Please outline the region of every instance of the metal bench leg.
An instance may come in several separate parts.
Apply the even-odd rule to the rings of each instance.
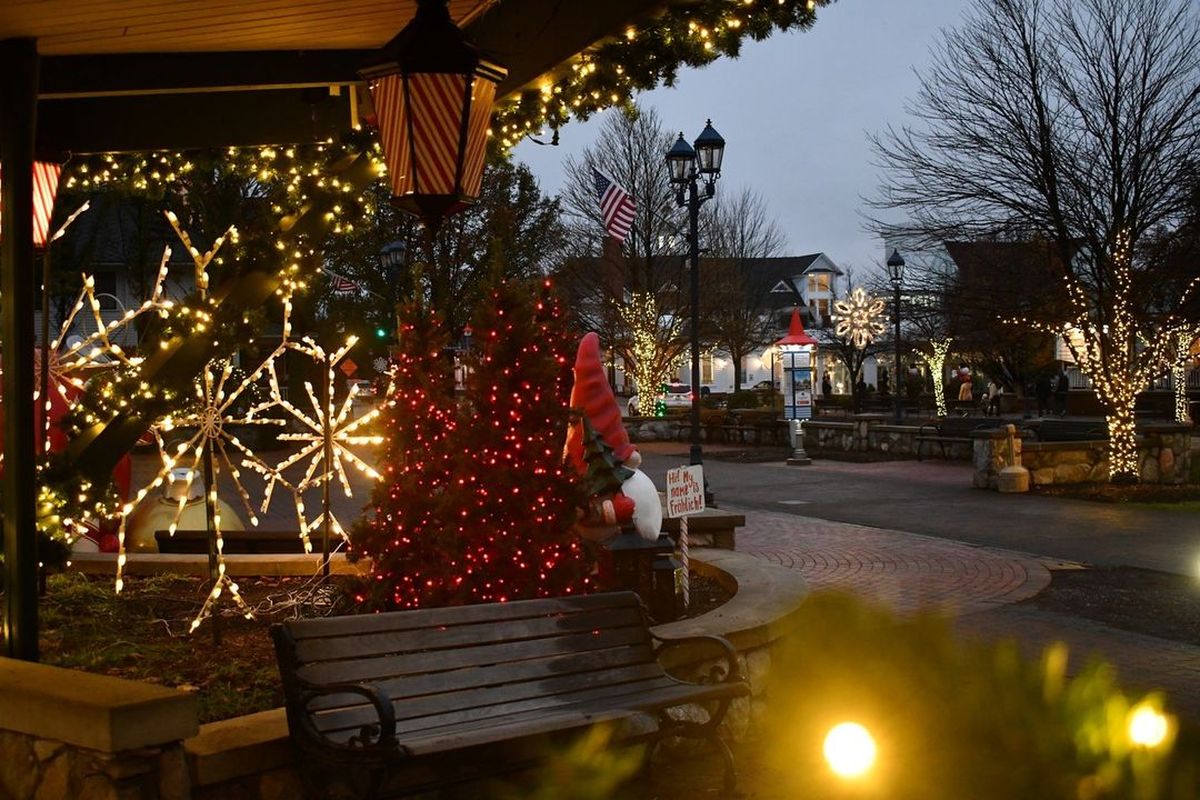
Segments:
[[[722,758],[724,766],[723,788],[727,796],[731,796],[736,789],[737,777],[734,759],[731,748],[715,731],[710,738],[714,743],[718,750]]]

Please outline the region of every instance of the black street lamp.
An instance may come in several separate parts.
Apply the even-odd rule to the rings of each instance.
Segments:
[[[382,246],[379,254],[380,264],[389,288],[385,301],[391,303],[393,309],[394,337],[398,335],[399,327],[399,309],[401,288],[400,274],[406,255],[406,243],[401,240],[394,240]]]
[[[702,451],[700,435],[700,407],[701,385],[699,327],[699,247],[698,234],[700,206],[715,195],[715,183],[720,174],[725,142],[708,120],[704,129],[690,146],[681,133],[666,155],[671,182],[676,188],[676,201],[678,206],[687,208],[689,216],[688,243],[688,255],[690,270],[691,318],[691,375],[692,391],[690,465],[702,465]],[[706,505],[716,505],[706,479],[705,483]],[[698,187],[702,179],[704,184],[703,194]]]
[[[894,341],[895,347],[893,385],[894,407],[894,424],[900,424],[902,420],[901,377],[900,366],[901,330],[901,291],[905,262],[896,248],[886,261],[888,275],[894,290],[894,316],[895,328]]]

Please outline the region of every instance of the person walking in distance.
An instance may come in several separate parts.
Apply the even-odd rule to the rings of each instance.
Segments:
[[[1061,369],[1057,377],[1054,392],[1056,413],[1060,416],[1065,416],[1067,409],[1067,400],[1070,388],[1069,379],[1065,370]]]
[[[1051,399],[1054,387],[1052,376],[1043,371],[1038,376],[1035,382],[1035,392],[1037,404],[1037,415],[1041,417],[1051,412]]]

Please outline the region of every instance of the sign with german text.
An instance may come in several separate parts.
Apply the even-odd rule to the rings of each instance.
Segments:
[[[700,464],[672,469],[667,472],[666,507],[668,517],[682,517],[703,511],[705,506],[703,468]]]

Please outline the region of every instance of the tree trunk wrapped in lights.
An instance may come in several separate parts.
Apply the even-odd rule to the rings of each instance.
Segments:
[[[629,301],[618,307],[618,313],[632,341],[633,366],[630,371],[634,379],[642,413],[653,410],[653,400],[659,393],[660,387],[669,380],[674,363],[674,354],[664,350],[660,343],[680,339],[683,334],[682,316],[666,313],[653,292],[636,292],[631,294]]]
[[[1097,326],[1092,320],[1094,299],[1078,279],[1068,277],[1067,284],[1073,318],[1058,331],[1037,323],[1033,326],[1060,334],[1079,368],[1091,382],[1095,393],[1105,411],[1109,441],[1109,474],[1113,483],[1136,483],[1139,479],[1140,469],[1136,437],[1135,406],[1137,397],[1168,364],[1175,345],[1175,327],[1169,318],[1158,336],[1141,336],[1134,314],[1133,287],[1131,265],[1132,255],[1127,235],[1123,233],[1117,236],[1110,267],[1114,280],[1102,300],[1104,316],[1110,324]]]
[[[929,342],[931,353],[925,353],[918,350],[917,354],[928,366],[933,377],[934,393],[937,413],[938,417],[946,417],[948,412],[945,394],[944,371],[947,356],[953,340],[947,339],[943,340],[933,340]]]
[[[1197,339],[1199,328],[1189,325],[1175,331],[1174,338],[1174,349],[1171,367],[1171,373],[1174,395],[1175,421],[1182,424],[1192,423],[1188,393],[1187,378],[1187,369],[1191,356],[1192,348]]]

